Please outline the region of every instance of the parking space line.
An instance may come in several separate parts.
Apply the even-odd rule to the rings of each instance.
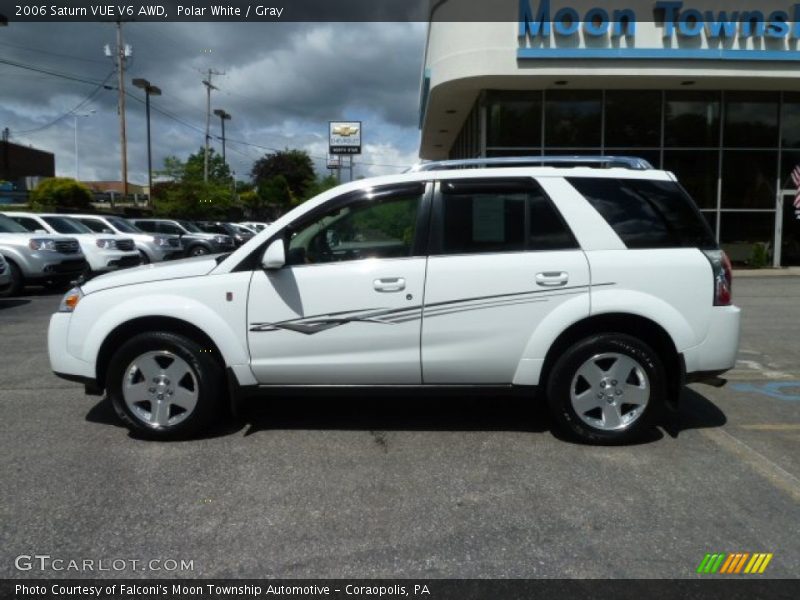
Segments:
[[[737,456],[777,487],[788,493],[795,501],[800,502],[800,480],[777,464],[723,429],[716,429],[703,429],[701,433],[722,448]]]

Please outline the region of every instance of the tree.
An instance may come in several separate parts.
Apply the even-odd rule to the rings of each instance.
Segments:
[[[259,188],[273,178],[279,176],[283,177],[293,197],[302,200],[306,199],[308,190],[316,179],[312,161],[307,152],[300,150],[287,150],[270,153],[255,162],[251,171],[251,177]]]
[[[231,187],[232,181],[229,169],[220,156],[215,154],[212,149],[209,154],[209,173],[208,182],[204,182],[204,148],[197,153],[189,156],[185,163],[173,155],[164,159],[164,168],[158,172],[159,176],[168,180],[154,184],[153,193],[155,212],[160,215],[176,217],[207,219],[225,219],[234,206],[233,193]]]
[[[338,182],[336,177],[330,174],[322,178],[316,179],[307,191],[307,199],[312,198],[324,192],[337,186]]]
[[[65,208],[86,210],[91,208],[91,204],[94,199],[93,195],[89,188],[74,179],[56,177],[43,180],[30,194],[29,201],[31,208],[37,211],[44,210],[51,210],[57,208]]]

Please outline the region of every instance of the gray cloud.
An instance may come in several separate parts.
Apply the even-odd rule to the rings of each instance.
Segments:
[[[153,112],[154,167],[160,166],[164,157],[173,154],[184,157],[202,147],[205,123],[205,94],[201,71],[211,67],[226,74],[213,78],[219,89],[212,94],[212,108],[223,108],[234,116],[227,124],[229,162],[242,179],[265,149],[238,143],[245,142],[266,148],[300,147],[324,157],[327,120],[342,118],[364,120],[365,152],[358,162],[406,165],[416,160],[418,143],[417,118],[419,81],[426,25],[417,23],[132,23],[125,25],[125,41],[134,48],[126,79],[131,94],[142,99],[141,91],[129,85],[133,77],[145,77],[163,90],[163,95],[152,99],[153,107],[177,117],[183,124],[157,111]],[[94,108],[92,116],[78,119],[80,170],[82,179],[119,179],[120,166],[116,92],[0,64],[0,128],[8,126],[15,141],[55,152],[58,174],[74,176],[74,120],[71,115],[51,126],[42,128],[71,110],[94,91],[94,95],[81,109]],[[115,42],[115,27],[99,23],[14,23],[0,31],[0,57],[99,82],[112,72],[112,60],[103,56],[103,46]],[[129,97],[127,110],[129,170],[132,182],[146,182],[146,151],[144,105]],[[397,168],[364,165],[358,172],[365,175],[398,172]],[[212,116],[212,135],[219,135],[219,119]],[[108,81],[116,86],[116,75]]]

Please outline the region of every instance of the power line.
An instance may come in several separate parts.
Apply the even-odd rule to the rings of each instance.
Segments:
[[[12,130],[11,133],[16,136],[21,135],[26,135],[46,129],[56,124],[80,109],[93,100],[96,96],[105,86],[105,84],[114,73],[114,71],[112,71],[101,84],[98,85],[96,89],[74,107],[47,124],[30,130],[16,131]]]
[[[28,70],[41,73],[52,76],[85,84],[94,85],[104,85],[104,83],[97,80],[91,80],[80,76],[64,73],[27,64],[2,58],[0,58],[0,64],[5,64],[22,69]]]
[[[0,42],[0,45],[23,50],[57,57],[63,59],[77,60],[91,63],[106,64],[106,61],[99,60],[60,53],[50,51],[6,42]]]

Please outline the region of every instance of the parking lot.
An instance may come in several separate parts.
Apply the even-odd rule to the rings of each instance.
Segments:
[[[572,444],[553,435],[544,406],[512,399],[407,397],[403,398],[275,398],[250,407],[242,421],[199,441],[155,444],[130,437],[105,402],[50,374],[46,353],[46,324],[60,297],[42,292],[0,301],[0,540],[0,576],[251,577],[516,577],[691,577],[707,552],[769,552],[775,555],[763,577],[796,577],[800,569],[800,277],[748,277],[735,280],[734,299],[745,310],[740,360],[725,389],[691,386],[677,413],[650,440],[634,446],[602,448]],[[118,573],[17,571],[15,556],[44,554],[68,560],[167,559],[192,561],[192,572],[122,570]]]

